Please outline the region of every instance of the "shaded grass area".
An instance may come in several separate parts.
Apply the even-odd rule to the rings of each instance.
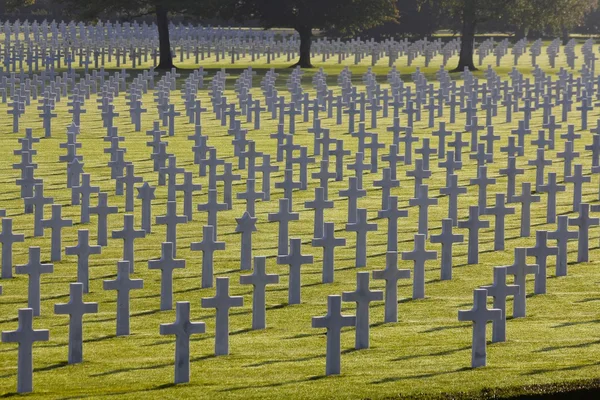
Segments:
[[[67,302],[70,283],[76,279],[76,258],[64,256],[55,266],[54,274],[42,276],[42,315],[34,320],[34,328],[50,329],[50,341],[34,345],[34,396],[53,398],[264,398],[424,398],[488,398],[559,393],[584,387],[597,388],[600,371],[600,272],[597,266],[600,255],[600,230],[596,227],[590,232],[590,263],[569,264],[569,277],[554,278],[554,260],[549,261],[548,295],[529,295],[526,319],[508,319],[508,342],[488,345],[488,368],[470,369],[471,325],[457,322],[457,310],[471,308],[473,288],[491,283],[493,266],[512,264],[514,246],[534,246],[535,236],[520,238],[520,209],[506,220],[506,251],[493,251],[493,221],[480,235],[480,264],[466,265],[467,243],[455,245],[455,265],[453,281],[440,281],[439,261],[426,263],[426,299],[414,301],[410,299],[412,280],[399,281],[399,323],[383,324],[383,301],[371,304],[371,349],[354,351],[354,330],[342,330],[342,376],[325,377],[325,331],[309,327],[312,316],[325,314],[328,295],[356,289],[355,236],[344,230],[347,216],[347,200],[337,197],[338,191],[346,188],[351,171],[345,171],[345,182],[330,182],[330,196],[336,207],[325,212],[325,220],[336,224],[336,236],[347,238],[347,246],[336,250],[335,283],[321,285],[322,252],[309,246],[313,225],[313,212],[304,208],[304,202],[313,199],[317,180],[310,180],[308,191],[294,191],[293,208],[301,217],[290,225],[290,236],[302,238],[303,253],[315,255],[315,263],[302,268],[302,305],[287,305],[288,268],[276,263],[277,225],[267,222],[267,213],[276,211],[283,191],[272,188],[271,201],[257,203],[258,230],[254,236],[254,255],[267,255],[267,272],[281,275],[280,283],[267,287],[267,330],[259,332],[251,331],[251,287],[239,284],[240,239],[235,231],[235,218],[243,214],[245,203],[234,199],[233,210],[219,213],[219,239],[226,242],[226,250],[215,253],[215,277],[230,276],[231,294],[244,296],[245,306],[231,311],[230,357],[214,357],[214,309],[200,309],[200,298],[214,296],[214,289],[200,289],[201,254],[189,251],[190,242],[201,241],[206,213],[195,212],[193,221],[178,227],[178,255],[187,262],[186,268],[174,272],[174,301],[191,301],[192,321],[206,321],[207,334],[191,336],[191,384],[172,386],[174,337],[159,336],[159,324],[174,321],[174,311],[159,312],[160,272],[147,270],[147,261],[160,256],[160,243],[165,240],[165,227],[158,224],[147,238],[136,242],[135,278],[144,279],[144,289],[131,292],[131,337],[115,337],[115,292],[102,290],[102,281],[116,276],[116,263],[122,256],[122,241],[110,239],[101,255],[90,257],[90,292],[84,300],[100,302],[100,313],[84,317],[84,364],[67,366],[68,318],[51,314],[54,303]],[[10,134],[11,116],[6,114],[6,104],[0,104],[0,139],[4,145],[0,157],[0,205],[14,221],[14,231],[24,233],[27,240],[14,246],[15,265],[26,263],[28,246],[42,246],[42,259],[49,259],[50,237],[33,237],[32,215],[24,213],[15,181],[19,173],[10,167],[20,159],[12,154],[26,127],[33,127],[35,136],[42,136],[42,127],[33,102],[21,120],[22,133]],[[101,118],[93,96],[86,103],[79,140],[87,174],[92,174],[92,184],[109,193],[109,204],[119,206],[120,214],[109,216],[109,231],[123,227],[124,197],[114,195],[114,182],[110,177]],[[70,191],[65,189],[65,165],[58,162],[70,115],[64,98],[57,106],[52,138],[37,143],[36,176],[44,179],[46,195],[63,205],[63,216],[79,221],[79,207],[70,206]],[[158,116],[151,92],[145,95],[142,133],[133,130],[123,92],[114,102],[120,115],[116,120],[120,135],[125,136],[126,160],[134,162],[136,172],[152,185],[157,185],[145,133]],[[381,192],[371,184],[381,176],[382,162],[377,173],[365,173],[364,183],[368,196],[358,201],[380,228],[368,236],[368,271],[384,268],[387,239],[386,220],[374,219],[381,204]],[[27,278],[19,275],[10,281],[0,281],[5,293],[0,298],[0,331],[16,329],[16,309],[27,305]],[[397,172],[402,185],[391,192],[399,197],[399,207],[409,209],[409,218],[399,221],[399,251],[411,251],[418,211],[407,204],[413,193],[413,180],[405,176],[411,166],[400,166]],[[492,204],[495,192],[505,191],[506,179],[497,173],[506,163],[499,150],[522,115],[516,113],[513,124],[506,124],[502,107],[493,123],[502,140],[495,144],[495,162],[487,171],[497,182],[488,189],[488,204]],[[165,138],[180,167],[197,173],[188,137],[194,128],[183,115],[177,118],[175,136]],[[238,170],[228,131],[207,112],[202,119],[203,131],[222,159],[234,163],[234,172],[246,177],[246,170]],[[17,353],[15,345],[1,344],[0,349],[0,395],[11,396],[15,389]],[[468,194],[459,198],[459,218],[466,218],[469,206],[477,203],[477,187],[469,183],[476,175],[476,165],[465,150],[458,183],[468,187]],[[275,141],[268,136],[277,130],[277,122],[264,115],[262,129],[254,131],[251,124],[243,123],[259,151],[270,153],[274,161]],[[347,116],[341,126],[324,117],[323,124],[355,154],[358,141],[347,133]],[[447,198],[439,197],[439,204],[429,209],[430,235],[439,233],[447,211]],[[93,216],[90,224],[77,224],[63,231],[63,247],[76,244],[78,229],[89,229],[91,241],[95,241],[97,219]],[[518,166],[526,170],[517,182],[535,182],[535,169],[526,163],[535,157],[535,146],[528,144],[525,156],[519,158]],[[445,174],[434,155],[431,160],[432,177],[427,181],[433,196],[445,185]],[[556,229],[545,222],[546,197],[542,194],[542,202],[532,207],[532,229]],[[591,142],[591,133],[585,130],[574,148],[583,155],[575,161],[589,171],[592,159],[583,146]],[[298,122],[295,142],[312,149],[311,123]],[[424,113],[414,132],[419,138],[430,137],[432,146],[438,145]],[[154,216],[165,214],[167,189],[158,185],[153,209]],[[583,201],[598,203],[598,176],[592,176],[592,182],[584,186]],[[571,189],[558,196],[558,214],[572,214]],[[561,182],[563,163],[557,161],[556,153],[564,149],[559,139],[555,150],[546,153],[555,162],[546,170],[557,172]],[[324,64],[330,86],[337,94],[336,77],[342,67]],[[376,133],[388,145],[392,138],[384,129],[393,121],[381,118]],[[285,85],[290,69],[277,70],[279,92],[289,98]],[[194,195],[194,204],[207,202],[207,178],[195,178],[205,188]],[[354,84],[359,85],[368,66],[352,67]],[[233,102],[233,81],[239,71],[231,70],[225,95]],[[541,110],[535,113],[531,125],[534,134],[541,127]],[[314,95],[310,83],[314,70],[306,72],[302,80],[307,91]],[[184,106],[178,91],[172,91],[171,100],[181,112]],[[204,107],[211,105],[206,88],[198,93]],[[389,69],[380,65],[374,69],[382,83]],[[284,164],[276,163],[281,170],[272,177],[272,183],[282,181]],[[343,303],[343,313],[355,313],[354,303]],[[136,199],[135,222],[140,227],[140,202]],[[404,67],[401,72],[408,84],[413,69]],[[576,243],[569,244],[569,260],[575,260]],[[257,76],[252,94],[262,100]],[[463,116],[448,129],[463,130]],[[371,288],[383,291],[383,281],[372,281]],[[234,193],[246,190],[243,182],[234,183]],[[579,130],[578,112],[569,115]],[[423,69],[432,80],[437,68]],[[597,109],[588,116],[591,122],[600,116]],[[410,262],[400,261],[400,268],[413,268]],[[318,162],[309,166],[309,173],[318,171]],[[505,64],[498,71],[503,75],[511,69]],[[207,65],[211,75],[221,66]],[[427,248],[439,251],[439,246],[427,243]],[[527,292],[532,293],[533,281],[529,279]],[[255,68],[261,75],[268,69]],[[178,197],[180,215],[183,201]]]

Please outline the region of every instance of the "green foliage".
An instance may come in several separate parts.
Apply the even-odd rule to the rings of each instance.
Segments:
[[[491,0],[423,0],[430,4],[436,4],[446,11],[451,19],[455,20],[453,25],[456,29],[467,17],[472,23],[479,24],[491,21],[510,29],[514,27],[538,30],[557,30],[561,28],[571,28],[582,22],[587,14],[598,6],[598,0],[507,0],[503,1]]]
[[[162,7],[172,13],[189,14],[199,16],[210,16],[215,8],[216,0],[210,0],[129,0],[125,1],[121,0],[55,0],[65,5],[71,10],[73,15],[85,19],[90,19],[105,15],[118,15],[132,18],[138,16],[153,14],[156,12],[157,7]]]
[[[445,16],[442,11],[436,6],[428,2],[423,3],[422,0],[397,0],[396,3],[398,11],[398,19],[386,22],[381,25],[358,32],[361,38],[374,38],[377,40],[383,40],[389,38],[410,38],[414,40],[433,35],[440,27]],[[327,37],[334,37],[345,36],[333,29],[329,28],[325,30]]]
[[[28,7],[36,4],[36,0],[6,0],[6,6],[7,10],[15,10],[24,7]]]
[[[548,30],[555,31],[562,28],[572,28],[584,21],[586,15],[596,8],[598,4],[597,0],[521,0],[510,11],[510,16],[511,20],[516,26],[539,30]]]
[[[373,27],[387,21],[396,20],[398,13],[394,0],[290,0],[286,1],[276,0],[232,0],[223,4],[220,8],[220,15],[225,18],[234,18],[238,20],[258,20],[267,28],[279,26],[297,29],[304,27],[323,29],[334,29],[344,34],[351,34],[361,30]]]

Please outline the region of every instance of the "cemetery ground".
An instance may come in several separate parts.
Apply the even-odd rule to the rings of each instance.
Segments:
[[[288,266],[277,264],[277,224],[268,222],[267,213],[276,212],[283,190],[272,188],[271,200],[256,203],[257,229],[253,237],[253,255],[267,256],[267,272],[280,274],[280,283],[267,286],[267,330],[251,331],[252,287],[240,283],[240,240],[235,221],[245,211],[245,202],[234,195],[246,189],[245,180],[234,182],[233,210],[219,212],[218,240],[226,242],[226,250],[214,253],[215,277],[230,277],[230,294],[244,297],[244,306],[230,311],[230,356],[214,356],[215,310],[200,308],[200,299],[214,296],[215,288],[200,289],[201,254],[190,250],[190,243],[200,241],[207,213],[194,211],[194,220],[177,226],[177,258],[186,260],[186,268],[173,271],[174,300],[191,302],[191,320],[206,322],[206,333],[191,336],[191,382],[173,386],[174,336],[159,336],[159,325],[175,320],[175,311],[160,311],[160,271],[148,270],[148,261],[160,257],[160,245],[165,239],[165,225],[154,225],[148,237],[136,241],[134,278],[144,280],[144,288],[131,293],[131,336],[115,337],[116,293],[102,289],[103,280],[116,278],[116,262],[122,258],[123,241],[110,238],[110,232],[122,228],[125,198],[115,194],[103,138],[106,133],[94,96],[86,102],[87,113],[82,115],[79,154],[84,156],[85,170],[102,192],[109,192],[109,205],[119,206],[119,213],[109,216],[109,245],[90,259],[90,290],[84,301],[99,303],[99,313],[84,316],[84,363],[67,365],[68,317],[53,314],[54,304],[68,302],[69,283],[76,280],[76,257],[63,254],[61,262],[54,262],[54,273],[42,275],[42,313],[34,319],[34,329],[50,329],[50,341],[34,344],[34,396],[53,398],[116,397],[188,398],[380,398],[401,396],[434,398],[443,393],[483,396],[491,394],[510,395],[539,391],[557,391],[579,386],[593,386],[600,370],[600,228],[590,231],[590,262],[576,263],[577,241],[569,241],[569,274],[564,277],[554,277],[554,257],[549,260],[547,294],[532,295],[533,278],[528,279],[527,318],[511,319],[512,301],[508,301],[507,342],[488,344],[487,367],[470,369],[472,324],[457,321],[457,310],[471,309],[474,288],[492,283],[493,267],[513,264],[514,248],[535,246],[535,229],[555,230],[556,224],[546,224],[546,194],[531,208],[531,237],[520,237],[520,205],[506,220],[506,250],[494,251],[494,220],[489,216],[481,217],[492,223],[480,233],[478,265],[467,265],[467,243],[455,244],[453,280],[440,281],[439,245],[427,242],[428,250],[438,250],[438,260],[426,262],[426,299],[411,300],[412,279],[399,281],[398,323],[383,323],[384,301],[371,303],[371,348],[354,351],[354,328],[342,330],[342,374],[325,377],[325,330],[311,328],[311,318],[327,312],[327,296],[356,289],[356,272],[384,269],[387,239],[386,219],[376,219],[381,206],[381,189],[373,186],[386,163],[380,161],[377,173],[365,172],[363,186],[368,192],[357,205],[368,210],[369,222],[378,224],[378,231],[368,233],[367,267],[355,268],[356,233],[346,231],[347,200],[336,195],[347,188],[352,171],[344,169],[344,180],[329,182],[329,194],[336,207],[325,211],[325,222],[335,222],[336,237],[346,238],[347,246],[335,248],[335,283],[321,284],[322,250],[311,246],[314,212],[303,205],[313,199],[318,182],[309,175],[319,170],[319,156],[309,167],[308,190],[294,190],[292,211],[300,213],[299,221],[290,222],[290,237],[302,238],[302,253],[314,255],[314,263],[302,266],[302,304],[287,305]],[[5,104],[0,105],[2,151],[0,159],[0,205],[13,220],[15,232],[25,233],[25,242],[14,244],[14,265],[26,264],[29,246],[41,246],[43,260],[49,263],[50,235],[33,237],[33,215],[24,213],[16,181],[20,172],[11,168],[20,158],[13,154],[26,127],[33,127],[35,137],[44,136],[34,101],[20,120],[21,133],[10,134],[12,121]],[[36,144],[37,178],[43,178],[45,194],[63,206],[63,217],[73,219],[73,226],[63,230],[63,247],[77,245],[77,229],[90,229],[90,242],[96,243],[97,219],[92,215],[90,224],[79,224],[79,206],[71,206],[64,165],[58,161],[71,116],[64,100],[56,105],[53,136]],[[158,118],[151,91],[142,98],[147,109],[140,133],[133,130],[123,93],[113,101],[120,116],[115,119],[128,161],[134,162],[136,174],[157,188],[152,217],[165,214],[167,188],[158,186],[145,133]],[[194,205],[207,202],[206,177],[198,178],[188,137],[195,132],[183,112],[176,120],[175,136],[164,138],[179,167],[194,173],[195,181],[205,187],[194,195]],[[410,216],[399,221],[398,251],[412,251],[418,218],[417,208],[409,205],[414,183],[406,174],[413,166],[398,165],[399,188],[391,189]],[[506,155],[500,152],[523,113],[516,113],[511,124],[504,122],[504,107],[492,121],[500,141],[494,144],[494,163],[488,165],[488,176],[497,180],[488,187],[488,206],[494,205],[494,193],[506,191],[506,177],[498,174],[506,165]],[[0,331],[17,329],[17,309],[27,307],[27,278],[19,275],[12,279],[0,281],[4,292],[0,297]],[[429,209],[429,236],[441,233],[441,220],[447,217],[448,198],[439,194],[446,178],[435,153],[431,157],[432,176],[427,180],[430,195],[439,201]],[[230,135],[209,110],[202,115],[202,130],[223,160],[234,163],[234,172],[245,176],[246,170],[238,170]],[[465,148],[458,184],[468,187],[468,194],[459,197],[459,220],[467,218],[469,207],[477,204],[477,186],[469,184],[478,169]],[[4,343],[0,347],[0,395],[15,393],[17,345]],[[269,135],[277,131],[277,122],[264,113],[259,131],[244,121],[248,139],[256,141],[257,150],[276,157],[275,141]],[[347,115],[342,126],[323,116],[323,124],[352,152],[345,164],[353,162],[358,140],[348,134]],[[535,159],[535,146],[528,146],[518,165],[526,171],[518,178],[517,193],[521,182],[535,182],[535,168],[525,161]],[[425,111],[415,126],[414,135],[422,140],[413,146],[420,149],[423,138],[430,138],[432,148],[438,145]],[[592,133],[580,129],[579,112],[571,111],[569,121],[583,137],[575,142],[575,150],[585,154],[584,145],[591,143]],[[297,122],[294,142],[312,149],[311,123]],[[557,215],[574,215],[571,185],[557,199]],[[385,129],[393,123],[391,118],[378,118],[378,128],[370,129],[367,112],[367,131],[379,133],[379,140],[389,145],[393,136]],[[598,204],[598,175],[592,175],[592,182],[584,186],[583,202]],[[554,163],[545,170],[562,176],[563,163],[554,156],[563,149],[563,141],[557,138],[556,149],[547,153]],[[335,80],[342,66],[316,63],[329,74],[328,84],[337,92]],[[259,83],[265,69],[282,65],[252,65],[258,72],[252,93],[262,99]],[[530,142],[542,125],[542,112],[532,114]],[[179,91],[183,76],[170,99],[179,111],[185,109]],[[224,94],[234,99],[233,83],[240,71],[229,69],[231,85]],[[290,69],[278,69],[277,85],[283,89]],[[452,131],[464,130],[464,115],[458,114],[456,123],[446,125]],[[281,169],[272,175],[272,185],[283,180],[284,164],[273,161]],[[206,84],[198,95],[204,107],[211,108]],[[432,83],[438,63],[421,69]],[[367,64],[351,69],[356,86]],[[373,69],[383,83],[389,68],[380,65]],[[303,78],[306,91],[313,93],[310,76],[316,71],[308,71]],[[136,198],[134,215],[137,228],[141,219],[141,205]],[[355,314],[355,303],[342,303],[343,314]],[[573,160],[590,171],[591,156]],[[398,68],[409,86],[412,69]],[[384,290],[384,281],[371,280],[372,290]],[[588,116],[592,128],[600,114],[596,108]],[[210,79],[220,65],[206,65]],[[412,261],[399,261],[399,268],[412,269]],[[495,69],[504,78],[511,67]],[[548,75],[559,71],[542,64]],[[182,199],[178,193],[178,214],[182,214]],[[467,229],[455,228],[455,233],[467,235]],[[530,76],[531,68],[522,67],[522,72]],[[566,133],[566,123],[556,133]]]

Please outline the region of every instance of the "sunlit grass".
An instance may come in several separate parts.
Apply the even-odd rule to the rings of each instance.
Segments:
[[[226,250],[215,253],[215,276],[230,276],[232,295],[244,295],[245,307],[231,311],[230,356],[214,357],[214,310],[200,308],[200,298],[214,296],[214,289],[200,289],[201,254],[190,251],[190,243],[201,240],[206,213],[195,212],[193,221],[178,227],[178,258],[186,258],[186,269],[174,271],[174,301],[191,301],[192,321],[206,321],[207,334],[192,336],[191,384],[173,387],[174,337],[159,337],[159,324],[174,321],[174,312],[159,312],[160,272],[147,270],[147,260],[160,256],[160,243],[165,240],[165,226],[157,225],[149,236],[136,242],[135,278],[144,279],[144,289],[131,292],[131,336],[115,338],[115,292],[102,290],[102,280],[114,278],[123,242],[111,239],[100,255],[90,258],[90,292],[84,300],[100,302],[100,313],[84,317],[84,364],[67,366],[68,318],[52,314],[54,304],[68,301],[69,285],[76,278],[76,258],[64,256],[51,275],[42,276],[42,316],[35,319],[34,328],[50,329],[50,341],[34,345],[34,394],[54,398],[117,396],[121,398],[286,398],[374,398],[425,394],[431,396],[444,392],[476,392],[485,388],[502,389],[598,377],[600,355],[599,316],[599,228],[592,228],[590,263],[570,264],[568,277],[554,278],[554,260],[549,261],[548,294],[528,297],[527,318],[508,321],[507,342],[488,346],[488,367],[470,370],[471,326],[457,321],[457,310],[471,308],[473,289],[491,283],[493,266],[512,264],[514,247],[534,246],[535,236],[519,239],[520,209],[506,220],[506,252],[493,251],[493,225],[480,233],[480,264],[466,265],[467,243],[455,246],[453,281],[440,281],[439,261],[426,264],[426,300],[410,301],[412,281],[399,282],[399,323],[383,324],[383,301],[371,305],[371,349],[353,352],[354,331],[346,328],[342,335],[342,375],[325,378],[325,331],[311,328],[311,317],[325,314],[328,295],[355,290],[355,235],[344,230],[348,204],[336,194],[347,186],[348,170],[344,182],[330,182],[330,195],[336,207],[325,212],[325,220],[336,224],[336,236],[347,238],[347,247],[336,249],[335,284],[321,284],[321,250],[310,246],[313,213],[302,206],[313,197],[317,181],[311,180],[307,191],[295,191],[293,209],[300,214],[300,221],[290,224],[291,237],[301,237],[305,254],[314,254],[315,262],[302,269],[302,305],[287,306],[288,269],[276,264],[276,224],[267,223],[267,213],[276,211],[283,191],[272,188],[271,201],[257,203],[258,230],[254,235],[254,255],[267,255],[267,272],[281,275],[280,283],[267,287],[267,330],[251,332],[251,287],[239,285],[240,236],[234,233],[236,222],[245,209],[245,203],[234,199],[233,210],[219,213],[219,239],[226,242]],[[26,263],[28,246],[41,246],[43,258],[49,259],[50,237],[33,238],[33,215],[25,214],[15,181],[20,173],[10,167],[20,159],[12,154],[26,127],[32,127],[36,136],[44,135],[34,101],[21,120],[21,133],[12,135],[6,103],[0,106],[4,150],[0,159],[0,205],[14,221],[15,231],[26,234],[25,242],[14,245],[14,264]],[[118,205],[121,213],[109,217],[109,231],[123,226],[124,197],[115,195],[103,139],[105,133],[94,97],[86,102],[79,139],[87,173],[92,174],[92,184],[109,193],[109,204]],[[79,207],[69,205],[71,192],[65,188],[65,165],[58,162],[70,117],[65,99],[56,108],[59,117],[53,121],[53,137],[37,143],[36,177],[43,178],[46,194],[63,206],[63,216],[79,221]],[[135,172],[156,187],[158,175],[153,172],[145,132],[158,117],[151,92],[144,96],[143,132],[134,132],[123,93],[113,102],[121,115],[115,121],[125,139],[126,159],[135,163]],[[4,293],[0,298],[0,331],[16,329],[17,309],[27,305],[27,278],[21,276],[2,282]],[[184,115],[176,119],[176,136],[168,138],[168,151],[177,156],[178,165],[196,173],[189,136],[194,130]],[[209,111],[202,118],[203,132],[220,155],[238,171],[230,136]],[[1,344],[0,353],[0,393],[15,392],[17,352],[14,344]],[[368,235],[368,271],[384,268],[387,235],[385,220],[376,220],[380,229]],[[476,166],[465,152],[458,182],[469,190],[459,201],[459,218],[466,218],[469,206],[477,204],[477,188],[468,184],[476,174]],[[265,114],[262,128],[256,131],[247,123],[248,138],[257,142],[257,150],[275,155],[274,140],[269,138],[278,123]],[[399,251],[410,251],[417,224],[417,210],[410,207],[408,219],[399,221]],[[375,218],[381,202],[381,192],[371,186],[381,173],[364,175],[368,196],[359,200],[359,207],[368,208],[369,218]],[[499,150],[487,172],[497,183],[488,189],[488,204],[492,204],[495,192],[505,191],[506,179],[497,173],[507,162]],[[407,209],[414,182],[405,176],[411,166],[399,166],[398,174],[402,186],[391,191]],[[341,126],[326,118],[322,123],[354,153],[358,142],[347,133],[347,118]],[[430,208],[430,234],[440,233],[441,219],[447,216],[447,199],[440,196],[438,205]],[[96,217],[88,223],[63,230],[63,247],[76,244],[78,229],[89,229],[93,242],[96,234]],[[427,182],[433,196],[445,185],[445,174],[434,155],[431,160],[432,176]],[[530,144],[517,164],[527,172],[516,183],[535,181],[535,170],[525,162],[535,157],[535,147]],[[532,230],[556,228],[545,223],[545,194],[532,211]],[[493,122],[503,146],[521,114],[514,115],[515,124],[505,124],[502,108]],[[585,131],[574,147],[583,155],[576,160],[589,172],[592,160],[583,145],[591,143],[591,132]],[[312,149],[311,123],[298,123],[295,142]],[[411,68],[399,68],[406,82],[417,66],[433,80],[441,58],[436,58],[428,69],[417,63]],[[438,145],[424,113],[414,132],[419,138],[431,137],[432,146]],[[153,216],[164,214],[166,207],[166,186],[159,186],[153,206]],[[598,198],[598,176],[584,187],[584,201],[595,203]],[[562,182],[562,164],[555,155],[564,148],[559,138],[555,150],[546,153],[555,162],[546,170],[557,172]],[[334,78],[343,66],[315,63],[329,74],[328,85],[338,93]],[[558,197],[558,213],[571,213],[571,190]],[[388,145],[392,136],[384,130],[392,121],[380,118],[375,132]],[[205,189],[194,195],[194,204],[207,202],[207,178],[195,178]],[[356,86],[370,65],[366,59],[361,66],[351,67]],[[278,91],[289,98],[284,85],[291,69],[279,69]],[[280,59],[276,64],[253,66],[262,77],[266,68],[282,68],[290,65]],[[233,82],[239,71],[231,71],[225,96],[234,101]],[[388,70],[384,59],[374,69],[383,84]],[[170,97],[180,112],[185,108],[177,90]],[[541,109],[531,121],[532,133],[541,127]],[[511,68],[509,56],[497,70],[504,77]],[[463,115],[448,128],[461,131],[465,124]],[[206,88],[198,94],[205,107],[211,105]],[[252,93],[264,103],[257,76]],[[228,68],[232,65],[206,62],[206,69]],[[310,84],[311,69],[303,80],[306,90],[314,94]],[[272,184],[283,179],[283,164],[272,178]],[[569,261],[575,259],[576,243],[570,243]],[[234,193],[246,190],[244,182],[235,182]],[[579,114],[574,111],[569,116],[579,130]],[[354,313],[354,304],[344,303],[344,313]],[[135,219],[140,224],[140,202],[136,200]],[[542,67],[551,75],[559,69],[549,69],[541,56]],[[383,290],[383,281],[374,281],[371,288]],[[528,74],[525,55],[519,69]],[[595,109],[588,118],[594,122],[599,114]],[[400,268],[413,268],[411,263],[401,261]],[[318,170],[318,163],[311,165],[309,173]],[[438,245],[428,244],[428,248],[440,251]],[[533,283],[528,281],[528,293],[532,293]]]

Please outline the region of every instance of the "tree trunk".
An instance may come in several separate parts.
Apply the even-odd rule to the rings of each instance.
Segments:
[[[169,70],[174,67],[170,44],[168,11],[163,5],[157,5],[156,10],[157,24],[159,36],[159,52],[160,57],[157,69],[164,70]]]
[[[295,28],[300,36],[300,60],[293,67],[299,66],[302,68],[313,68],[311,61],[312,28],[310,26],[303,26]]]
[[[561,30],[563,45],[565,45],[569,42],[570,38],[569,31],[564,25],[561,26]]]
[[[466,66],[471,71],[478,70],[474,65],[473,59],[474,51],[474,43],[476,27],[476,20],[471,10],[465,10],[463,14],[463,25],[461,35],[461,45],[459,63],[456,69],[451,72],[462,72]]]
[[[525,27],[521,26],[517,28],[515,32],[515,37],[516,41],[527,38],[527,31]]]

